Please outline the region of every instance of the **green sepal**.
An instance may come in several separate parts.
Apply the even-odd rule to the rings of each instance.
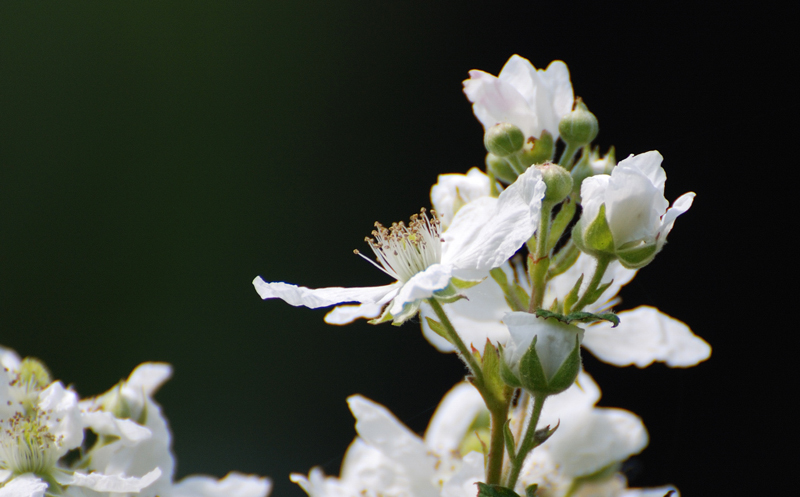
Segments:
[[[622,464],[619,462],[615,462],[590,474],[576,477],[573,484],[576,485],[582,485],[586,483],[603,481],[609,479],[620,471]]]
[[[621,248],[616,251],[616,255],[623,266],[629,269],[638,269],[643,267],[652,262],[658,250],[657,243],[652,243],[634,248]]]
[[[598,286],[598,287],[588,298],[585,305],[590,305],[599,299],[602,294],[610,287],[614,280],[612,280],[604,284]]]
[[[477,482],[478,488],[478,492],[477,497],[520,497],[517,493],[512,490],[497,484],[488,484],[480,482]]]
[[[533,448],[537,447],[547,441],[556,431],[560,425],[560,421],[551,430],[549,424],[543,428],[539,429],[534,432],[534,439]]]
[[[550,228],[547,246],[545,252],[550,253],[561,237],[574,216],[576,209],[576,202],[569,197],[561,204],[561,208],[552,221]]]
[[[608,313],[596,314],[580,311],[566,315],[565,318],[567,323],[577,322],[588,323],[604,320],[612,323],[614,328],[618,325],[620,321],[617,315],[613,313]]]
[[[612,234],[608,225],[605,212],[606,212],[605,204],[601,204],[598,214],[584,229],[582,235],[582,242],[585,247],[587,252],[593,255],[598,254],[614,254],[614,243]],[[583,218],[580,223],[583,224]]]
[[[526,490],[526,497],[536,497],[536,493],[538,489],[538,484],[531,484],[530,486],[526,487],[525,492]]]
[[[426,320],[428,324],[432,331],[433,331],[446,340],[450,343],[450,340],[448,336],[447,332],[445,328],[442,324],[435,320],[431,318],[426,316]]]
[[[519,377],[523,387],[528,391],[534,394],[548,394],[550,389],[548,381],[535,348],[539,336],[534,337],[528,349],[520,360],[519,369]]]
[[[466,432],[458,447],[460,454],[466,454],[472,451],[480,452],[484,451],[485,447],[484,439],[488,440],[491,436],[491,417],[489,411],[482,410],[475,418]]]
[[[491,270],[490,274],[492,278],[500,287],[504,294],[506,301],[511,309],[515,311],[521,311],[526,310],[525,304],[529,299],[527,292],[523,289],[515,282],[509,284],[507,276],[504,270],[498,267]]]
[[[500,376],[504,383],[509,386],[513,388],[521,388],[522,384],[520,380],[517,376],[511,369],[508,365],[504,357],[504,350],[502,346],[499,347],[500,357]]]
[[[537,309],[535,313],[538,317],[555,319],[566,324],[570,324],[573,322],[589,323],[603,320],[611,322],[615,327],[620,323],[618,316],[613,313],[607,313],[597,314],[581,311],[570,313],[566,315],[542,309]]]
[[[548,394],[557,394],[569,388],[575,381],[581,369],[582,365],[580,353],[580,340],[576,334],[575,346],[570,354],[561,365],[558,370],[548,383]]]
[[[553,137],[548,131],[543,130],[539,138],[529,137],[521,153],[521,159],[525,164],[530,165],[540,164],[553,160],[555,150]]]
[[[505,395],[506,386],[501,376],[501,364],[506,362],[501,358],[497,348],[487,338],[482,357],[481,368],[483,375],[483,389],[492,393],[492,398],[504,405],[506,394]],[[493,409],[498,406],[488,405],[491,403],[485,395],[483,396],[488,408]]]
[[[565,313],[569,313],[572,307],[578,300],[578,294],[584,278],[584,274],[581,274],[575,284],[565,298],[564,303],[563,309]]]
[[[506,420],[503,427],[504,440],[506,449],[510,459],[516,458],[516,446],[513,434],[510,428],[510,420]]]
[[[450,282],[454,287],[460,290],[463,290],[471,288],[483,282],[485,278],[474,280],[465,280],[453,277],[451,277]]]

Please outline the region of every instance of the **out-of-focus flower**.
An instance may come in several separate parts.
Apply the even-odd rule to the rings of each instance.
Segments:
[[[433,208],[439,216],[443,229],[448,229],[458,211],[465,205],[478,198],[490,196],[490,181],[488,176],[477,168],[472,168],[465,174],[443,174],[438,176],[438,181],[431,189],[430,196]]]
[[[268,283],[258,277],[252,282],[262,299],[279,298],[292,305],[312,308],[325,307],[348,302],[358,302],[365,305],[329,314],[327,322],[340,325],[359,317],[374,317],[382,306],[386,306],[381,321],[391,319],[397,324],[417,314],[421,301],[434,296],[456,297],[458,293],[451,285],[451,280],[476,281],[486,277],[490,270],[503,264],[532,236],[538,226],[541,203],[545,188],[538,170],[532,167],[496,198],[482,197],[460,208],[446,232],[440,233],[438,221],[424,216],[414,219],[409,227],[397,224],[388,229],[379,226],[370,244],[378,260],[377,267],[397,281],[381,287],[311,289],[280,282]]]
[[[573,91],[567,66],[563,61],[552,61],[545,70],[538,70],[526,59],[514,54],[506,63],[497,77],[479,70],[469,71],[470,79],[464,81],[464,92],[473,105],[474,114],[487,130],[496,124],[504,122],[514,124],[522,130],[526,138],[539,138],[544,130],[548,131],[555,141],[559,135],[559,123],[564,116],[571,111],[574,103]]]

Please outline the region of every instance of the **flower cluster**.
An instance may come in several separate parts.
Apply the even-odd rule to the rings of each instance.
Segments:
[[[171,449],[171,437],[166,418],[152,396],[171,375],[171,366],[161,363],[145,363],[136,368],[128,378],[100,396],[81,400],[73,390],[52,379],[48,370],[39,360],[31,358],[21,359],[14,351],[0,348],[0,462],[0,497],[42,497],[46,495],[61,495],[74,497],[139,495],[149,497],[267,497],[271,487],[269,479],[232,472],[220,480],[204,476],[190,476],[178,482],[173,481],[174,459]],[[89,429],[95,436],[90,438],[83,435]]]
[[[253,283],[262,299],[281,299],[294,306],[334,307],[324,320],[343,325],[361,317],[399,325],[419,315],[425,337],[441,352],[457,352],[469,370],[469,384],[459,385],[443,400],[423,440],[404,427],[387,409],[358,395],[348,398],[358,435],[348,451],[339,478],[324,476],[319,469],[291,477],[311,496],[483,496],[631,496],[676,494],[675,488],[628,489],[620,463],[644,449],[649,440],[641,418],[625,410],[595,407],[601,391],[581,365],[582,347],[611,365],[645,367],[656,361],[671,367],[690,367],[710,357],[710,347],[684,323],[647,306],[616,313],[619,291],[662,250],[678,216],[689,210],[695,193],[682,194],[670,207],[663,195],[666,177],[658,151],[635,154],[617,163],[613,147],[603,156],[592,143],[598,134],[598,120],[574,93],[566,64],[557,60],[541,71],[521,56],[512,56],[497,77],[482,71],[471,71],[463,89],[485,131],[486,169],[442,175],[431,190],[432,209],[386,228],[379,224],[368,242],[377,260],[366,259],[395,281],[382,287],[314,289],[256,278]]]

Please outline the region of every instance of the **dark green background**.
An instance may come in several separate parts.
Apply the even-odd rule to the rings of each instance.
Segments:
[[[629,470],[634,485],[677,484],[686,494],[721,493],[735,483],[719,476],[737,465],[728,458],[759,438],[742,436],[749,421],[737,399],[756,384],[753,375],[739,377],[744,349],[728,312],[716,318],[706,312],[731,309],[731,296],[745,292],[730,279],[740,257],[723,243],[740,241],[732,223],[746,221],[732,212],[743,198],[729,186],[753,169],[732,153],[757,142],[773,110],[757,98],[781,93],[768,83],[777,69],[761,59],[774,45],[772,35],[760,27],[766,15],[672,5],[624,8],[620,5],[526,2],[493,7],[479,2],[370,2],[366,1],[216,2],[197,1],[4,2],[0,11],[0,343],[41,359],[85,396],[103,392],[143,360],[172,362],[175,376],[158,395],[173,426],[179,475],[200,472],[221,476],[232,469],[272,476],[276,495],[302,495],[286,476],[320,464],[333,475],[354,433],[344,397],[357,392],[385,404],[413,429],[421,433],[439,398],[465,373],[456,358],[435,353],[414,325],[329,327],[322,322],[323,313],[260,300],[250,284],[255,275],[312,286],[362,286],[388,283],[386,277],[353,254],[376,221],[395,222],[428,205],[428,191],[439,173],[462,172],[483,162],[482,132],[460,87],[470,68],[497,73],[511,53],[520,53],[541,68],[555,58],[568,62],[575,89],[601,121],[600,146],[616,145],[619,158],[657,148],[666,158],[668,200],[692,189],[698,193],[694,208],[679,220],[666,250],[624,291],[625,307],[647,302],[685,321],[716,348],[711,361],[691,370],[619,370],[585,359],[604,391],[603,405],[627,407],[642,415],[651,432],[651,445]]]

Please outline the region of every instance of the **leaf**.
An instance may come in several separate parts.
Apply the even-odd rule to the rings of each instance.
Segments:
[[[526,488],[526,497],[535,497],[536,492],[538,489],[538,484],[532,484]]]
[[[425,317],[430,328],[436,333],[445,339],[450,342],[448,334],[445,328],[442,324],[435,320],[429,317]]]
[[[565,316],[565,322],[570,323],[576,321],[585,323],[589,323],[599,321],[608,321],[612,323],[614,328],[618,325],[620,321],[617,315],[613,313],[609,313],[595,314],[587,312],[574,312]]]
[[[560,419],[557,425],[551,429],[549,425],[541,429],[535,431],[534,436],[534,448],[542,444],[553,435],[560,425]]]
[[[514,437],[511,431],[510,426],[510,420],[506,420],[503,427],[505,446],[510,459],[515,458],[516,454],[516,449]]]
[[[582,284],[584,277],[582,273],[570,291],[566,296],[564,302],[564,312],[567,313],[571,310],[573,305],[578,301],[578,294]]]

